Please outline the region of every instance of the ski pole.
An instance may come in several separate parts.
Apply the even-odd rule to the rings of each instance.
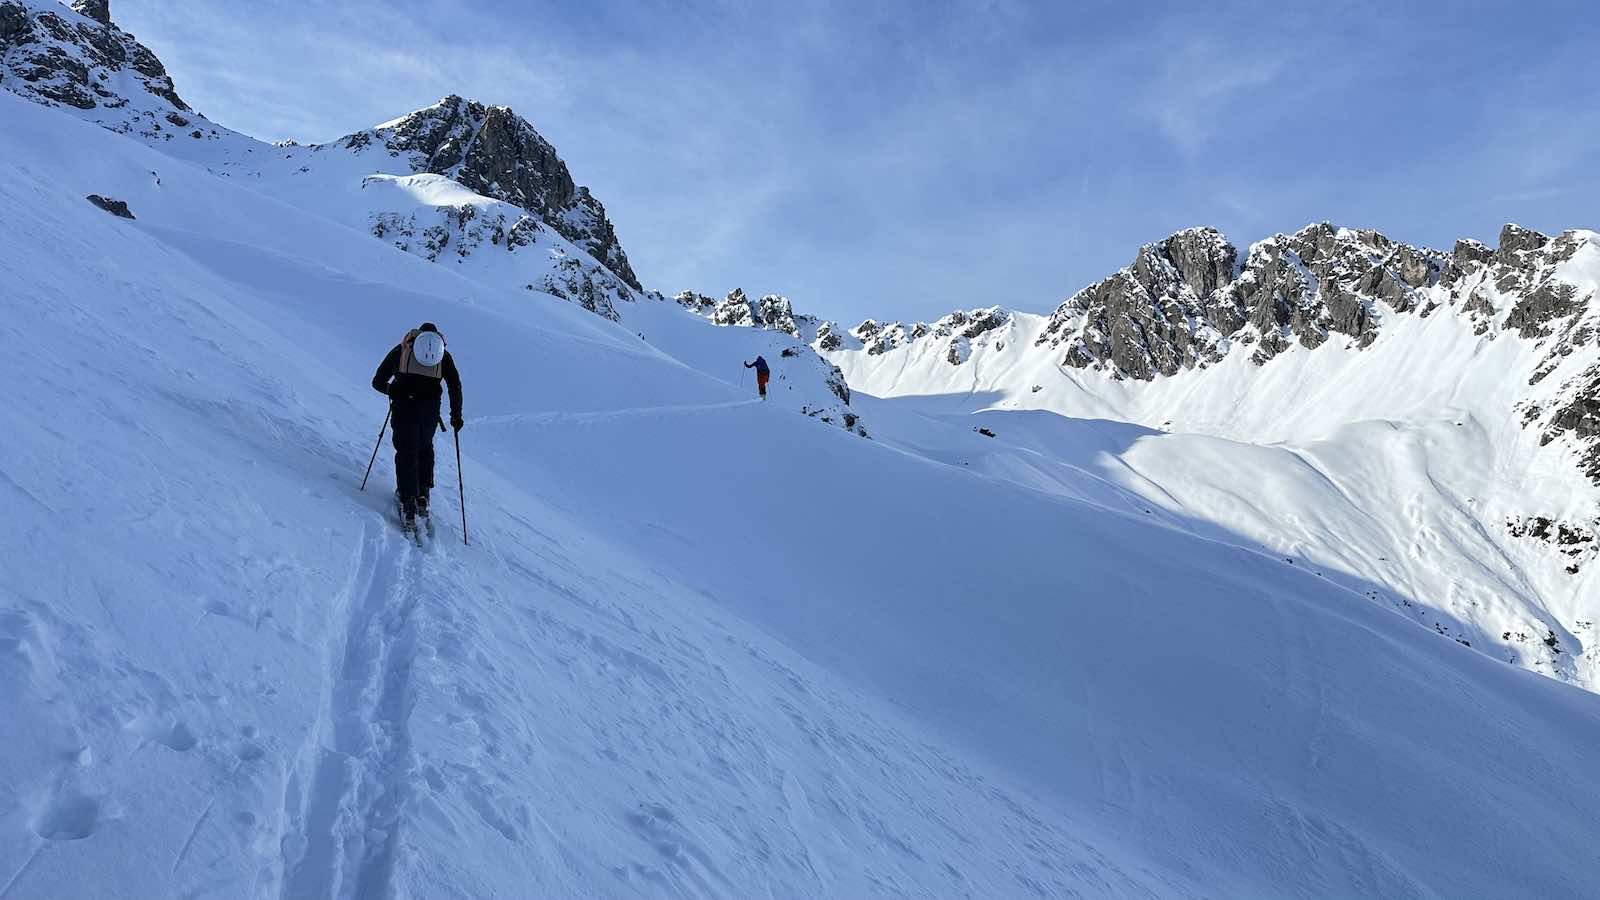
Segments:
[[[462,522],[463,526],[462,530],[463,544],[468,544],[467,528],[464,497],[464,481],[461,468],[460,446],[458,430],[454,433],[458,475],[458,496],[460,497]]]
[[[376,443],[367,469],[362,482],[360,490],[363,492],[368,479],[384,435],[392,412],[392,406],[391,409],[387,412]]]

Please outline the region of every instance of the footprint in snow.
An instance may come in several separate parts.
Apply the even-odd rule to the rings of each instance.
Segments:
[[[101,812],[102,800],[97,796],[70,789],[51,791],[30,817],[29,826],[39,837],[49,841],[72,841],[87,838],[95,831]]]

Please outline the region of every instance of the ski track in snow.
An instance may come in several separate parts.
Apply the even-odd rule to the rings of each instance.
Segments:
[[[381,900],[392,895],[392,883],[400,846],[400,828],[414,762],[408,732],[419,605],[415,584],[426,566],[425,553],[383,521],[366,529],[345,601],[348,608],[346,628],[330,662],[322,723],[315,735],[315,744],[302,751],[300,767],[289,780],[286,828],[280,839],[283,855],[282,899],[337,898],[341,900]]]

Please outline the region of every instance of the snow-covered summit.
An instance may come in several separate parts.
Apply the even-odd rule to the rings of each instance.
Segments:
[[[370,129],[351,134],[335,143],[346,150],[359,151],[377,143],[392,156],[404,158],[413,172],[443,175],[480,194],[498,199],[538,215],[547,225],[600,261],[634,290],[642,289],[600,201],[585,187],[578,186],[554,147],[530,123],[506,106],[493,106],[451,95],[432,105]]]

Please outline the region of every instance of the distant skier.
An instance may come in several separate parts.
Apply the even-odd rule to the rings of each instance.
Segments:
[[[761,398],[766,400],[767,392],[767,386],[770,375],[770,369],[763,356],[758,355],[753,362],[744,362],[744,368],[755,368],[758,390]]]
[[[461,380],[452,356],[445,348],[445,339],[432,322],[426,322],[410,332],[384,358],[372,380],[373,388],[390,397],[397,491],[404,528],[414,531],[417,516],[429,516],[429,493],[433,485],[434,462],[433,435],[435,427],[443,428],[441,417],[441,378],[449,391],[452,427],[458,432],[463,428]]]

